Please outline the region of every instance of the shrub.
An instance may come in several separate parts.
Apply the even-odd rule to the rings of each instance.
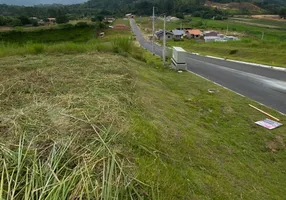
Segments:
[[[60,15],[62,16],[58,16],[56,19],[56,22],[59,24],[61,24],[69,22],[69,20],[67,16],[65,15]]]
[[[29,42],[26,46],[26,47],[28,51],[28,53],[33,54],[39,54],[44,52],[45,46],[42,44],[29,44]]]
[[[130,53],[132,48],[132,42],[130,38],[126,37],[121,37],[117,38],[114,38],[112,42],[113,51],[116,53],[118,53],[125,52]]]
[[[230,50],[229,53],[231,55],[233,55],[237,53],[239,51],[236,49],[232,50]]]
[[[83,28],[88,27],[90,26],[86,23],[88,22],[79,22],[74,26],[76,27]]]

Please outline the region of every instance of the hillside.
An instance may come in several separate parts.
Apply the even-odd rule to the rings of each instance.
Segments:
[[[190,199],[236,199],[242,197],[246,199],[278,199],[286,187],[285,176],[285,126],[271,132],[258,126],[253,123],[266,117],[248,106],[251,101],[222,88],[190,73],[179,73],[166,69],[156,69],[153,60],[146,63],[128,57],[91,51],[87,53],[56,55],[45,54],[7,57],[1,58],[0,69],[2,77],[0,84],[5,90],[1,89],[0,98],[1,141],[6,143],[0,144],[1,166],[7,167],[7,175],[12,173],[17,165],[17,156],[24,154],[19,160],[25,162],[25,168],[16,168],[22,176],[18,177],[19,184],[15,185],[17,197],[28,193],[32,187],[35,196],[44,193],[50,196],[44,199],[57,199],[56,195],[64,194],[68,199],[78,199],[87,195],[91,199],[103,198],[108,199],[131,199],[128,195],[132,195],[133,199]],[[25,155],[27,149],[17,150],[20,136],[24,134],[27,142],[19,145],[30,145],[28,149],[29,154]],[[284,117],[273,111],[263,108],[285,121]],[[6,181],[6,171],[4,167],[5,176],[4,185],[14,183]],[[218,92],[213,94],[207,93],[210,88]],[[64,151],[63,155],[55,156],[58,151]],[[52,184],[45,190],[45,184]],[[35,172],[34,176],[30,175],[30,171]],[[4,158],[7,164],[1,164]],[[48,182],[41,182],[45,177]],[[37,151],[40,158],[35,157]]]
[[[0,4],[15,5],[20,5],[29,6],[41,4],[73,4],[82,3],[88,0],[0,0]]]
[[[238,3],[236,2],[224,3],[220,3],[208,1],[205,4],[205,6],[208,6],[214,8],[226,10],[245,10],[251,13],[261,13],[261,8],[251,3],[247,2]]]

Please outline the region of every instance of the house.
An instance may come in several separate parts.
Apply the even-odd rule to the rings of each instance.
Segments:
[[[223,34],[218,34],[217,37],[224,38],[226,36]]]
[[[167,17],[166,18],[167,23],[168,22],[172,21],[176,21],[180,20],[180,19],[176,17],[169,16]],[[162,20],[164,19],[163,17]]]
[[[185,33],[183,30],[172,30],[173,35],[173,39],[176,41],[183,40]]]
[[[36,17],[31,17],[28,19],[33,20],[38,20],[38,18]]]
[[[124,16],[127,18],[134,18],[134,15],[131,13],[129,13]]]
[[[236,37],[232,36],[225,36],[224,39],[228,41],[235,41],[240,40]]]
[[[105,17],[104,20],[104,22],[112,24],[110,23],[112,23],[116,20],[115,19],[114,17]]]
[[[207,37],[211,36],[215,37],[218,36],[219,33],[215,31],[204,31],[204,36],[208,36]]]
[[[48,23],[51,24],[55,24],[56,22],[56,18],[46,18],[48,19]]]
[[[163,38],[164,34],[164,31],[162,30],[160,30],[156,32],[155,35],[158,40],[163,40],[164,36]],[[168,31],[167,30],[165,36],[166,34],[166,40],[170,40],[173,39],[173,33]]]
[[[201,31],[197,29],[193,29],[191,30],[187,30],[185,31],[187,38],[192,39],[200,39],[203,35]]]

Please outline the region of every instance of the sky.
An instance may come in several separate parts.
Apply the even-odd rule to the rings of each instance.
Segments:
[[[0,0],[0,4],[17,5],[22,5],[29,6],[39,4],[51,4],[55,3],[60,4],[72,4],[81,3],[86,1],[88,0]]]

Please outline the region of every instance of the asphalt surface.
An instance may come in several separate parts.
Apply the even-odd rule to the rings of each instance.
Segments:
[[[237,63],[190,54],[187,54],[187,66],[188,70],[205,78],[223,86],[235,92],[245,96],[285,114],[286,112],[286,72],[244,64]],[[138,27],[133,19],[130,21],[132,30],[136,36],[137,41],[141,44],[142,47],[152,52],[152,43],[145,40],[140,29]],[[155,45],[154,52],[157,56],[162,56],[162,47]]]

